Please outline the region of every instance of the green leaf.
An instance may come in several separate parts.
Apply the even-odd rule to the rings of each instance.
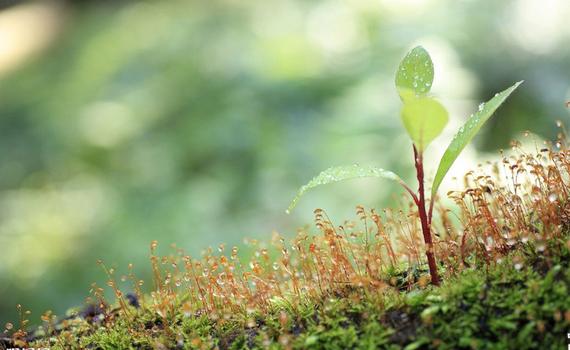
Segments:
[[[418,96],[423,96],[429,92],[433,83],[434,73],[433,63],[427,51],[422,46],[417,46],[410,51],[403,59],[399,66],[395,79],[396,86],[402,100],[406,100],[407,95],[403,92],[407,90],[412,91]]]
[[[450,168],[461,152],[472,139],[482,126],[504,102],[511,94],[523,81],[519,81],[507,89],[497,94],[489,101],[480,105],[479,110],[468,119],[455,135],[450,144],[443,155],[436,173],[432,187],[432,198],[434,198],[440,185]]]
[[[418,149],[420,153],[427,147],[430,142],[441,133],[448,121],[448,114],[445,108],[439,102],[432,98],[426,97],[407,99],[404,104],[402,111],[402,119],[405,127],[412,140]]]
[[[288,214],[294,208],[302,195],[308,190],[321,185],[357,178],[374,177],[384,178],[395,181],[405,186],[404,181],[399,176],[394,173],[377,167],[369,166],[361,166],[354,164],[356,165],[332,167],[323,171],[308,183],[300,188],[297,194],[286,211]]]

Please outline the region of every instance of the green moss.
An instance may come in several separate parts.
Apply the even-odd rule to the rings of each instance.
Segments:
[[[107,320],[95,319],[70,318],[58,325],[56,334],[49,338],[37,331],[36,339],[30,346],[58,349],[328,349],[491,349],[554,349],[566,347],[566,335],[570,327],[570,253],[566,235],[561,239],[552,241],[540,252],[531,244],[519,245],[508,255],[497,262],[486,265],[482,262],[472,261],[472,266],[445,279],[443,285],[422,287],[419,281],[409,288],[406,281],[420,280],[425,271],[412,268],[407,271],[391,271],[385,278],[392,284],[377,288],[349,286],[318,298],[305,298],[293,304],[288,298],[274,299],[267,310],[244,310],[229,314],[206,312],[187,314],[181,311],[167,317],[158,316],[151,308],[130,308],[128,314],[116,310],[106,313]],[[180,305],[187,300],[180,295]]]
[[[538,255],[528,257],[523,266],[518,269],[510,258],[487,269],[469,269],[446,281],[441,287],[416,288],[407,292],[400,292],[391,287],[375,291],[356,288],[348,288],[319,300],[305,300],[295,308],[276,302],[271,310],[263,314],[207,315],[176,315],[168,326],[148,310],[139,310],[131,319],[119,318],[108,327],[100,327],[89,333],[60,335],[52,349],[86,348],[103,349],[280,349],[422,349],[427,348],[450,349],[546,349],[565,348],[566,333],[569,328],[570,284],[569,254],[565,246],[558,256],[549,258],[546,269]]]

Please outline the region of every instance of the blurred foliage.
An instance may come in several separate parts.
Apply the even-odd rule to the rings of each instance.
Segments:
[[[570,8],[565,1],[465,1],[370,1],[364,0],[172,1],[156,2],[102,2],[70,1],[58,10],[63,29],[49,47],[0,78],[0,243],[3,258],[0,267],[0,322],[13,318],[18,301],[38,315],[48,307],[59,313],[87,296],[90,282],[103,280],[95,262],[98,257],[123,269],[131,261],[143,276],[148,273],[147,248],[153,238],[165,245],[175,242],[195,256],[208,245],[239,244],[244,236],[260,238],[276,230],[293,234],[295,227],[311,222],[312,208],[325,207],[336,221],[352,217],[355,204],[380,207],[401,190],[373,181],[357,181],[310,195],[290,218],[283,213],[296,188],[321,168],[358,161],[393,169],[411,179],[407,153],[411,151],[398,117],[399,98],[393,91],[393,72],[402,55],[416,42],[428,47],[441,70],[433,90],[436,95],[453,96],[445,102],[452,114],[449,129],[452,133],[479,101],[523,78],[527,83],[486,130],[480,149],[496,150],[525,128],[551,138],[555,129],[554,120],[564,118],[570,70],[568,15]],[[434,142],[433,152],[439,157],[445,144]]]

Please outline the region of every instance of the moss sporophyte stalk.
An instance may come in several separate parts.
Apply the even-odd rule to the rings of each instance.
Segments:
[[[433,83],[434,75],[433,63],[427,51],[423,47],[419,46],[412,49],[403,59],[396,73],[395,80],[396,88],[403,103],[401,118],[404,126],[412,142],[413,158],[418,184],[418,191],[413,191],[397,174],[374,166],[362,167],[358,165],[334,167],[322,172],[299,190],[288,209],[287,214],[291,211],[299,199],[307,190],[322,185],[354,178],[369,177],[379,177],[395,181],[402,185],[411,197],[417,209],[425,245],[425,251],[431,276],[431,282],[435,285],[439,285],[440,281],[433,247],[431,223],[433,214],[434,201],[439,187],[449,169],[461,152],[483,125],[509,96],[523,81],[518,82],[507,89],[497,94],[488,102],[480,104],[478,109],[457,132],[451,141],[440,162],[432,185],[430,199],[426,202],[423,155],[430,142],[440,134],[448,121],[448,114],[446,110],[436,99],[429,95]]]

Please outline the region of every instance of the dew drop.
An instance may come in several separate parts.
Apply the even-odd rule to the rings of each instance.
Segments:
[[[551,192],[548,196],[548,200],[551,202],[555,202],[557,200],[558,196],[555,192]]]

